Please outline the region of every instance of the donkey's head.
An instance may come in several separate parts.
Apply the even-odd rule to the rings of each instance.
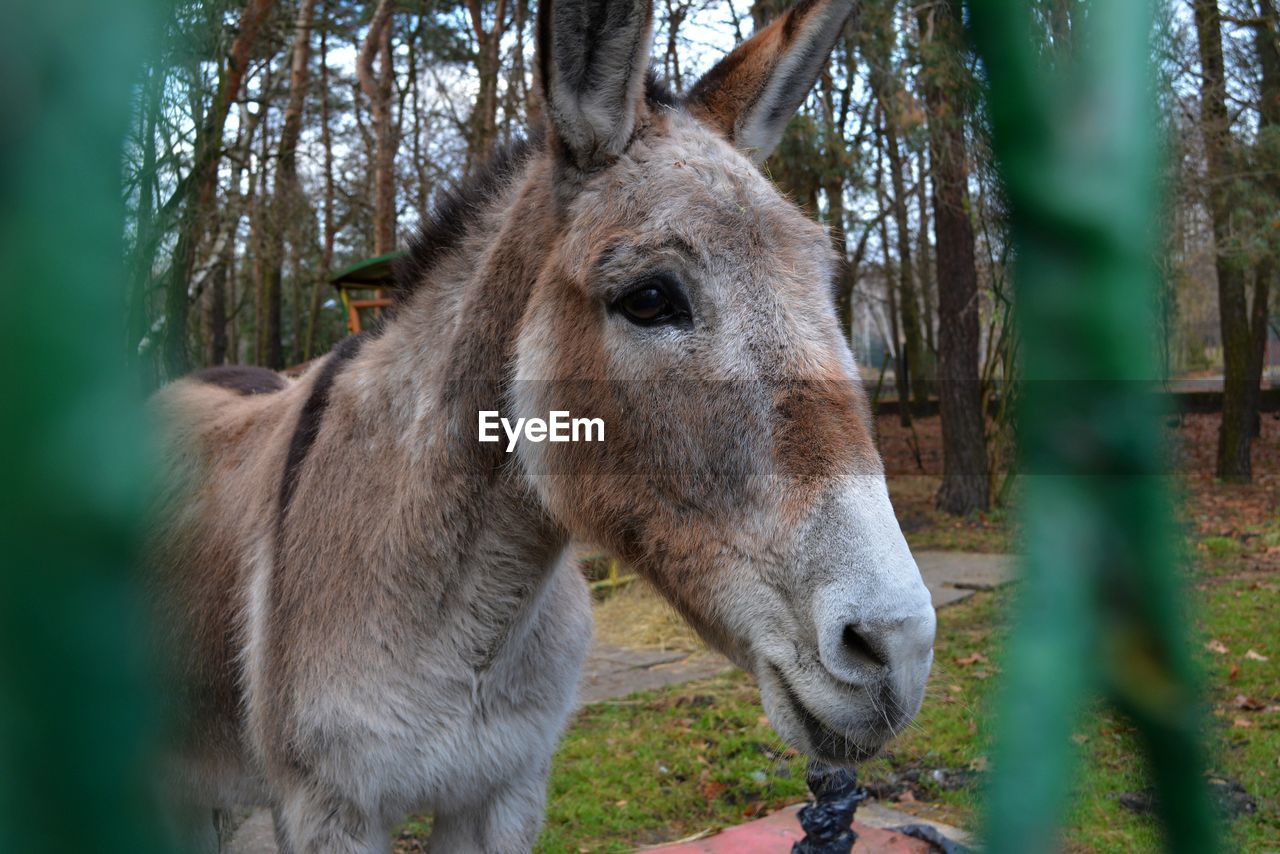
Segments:
[[[828,762],[853,762],[873,754],[919,707],[932,658],[935,613],[891,508],[861,385],[832,304],[836,262],[828,234],[779,193],[759,169],[820,72],[852,8],[851,0],[805,0],[723,59],[680,100],[662,96],[647,85],[652,0],[544,0],[539,20],[539,75],[558,237],[538,275],[518,336],[514,403],[521,417],[544,417],[553,409],[605,420],[605,443],[521,444],[520,460],[549,512],[581,540],[602,544],[646,575],[704,637],[758,677],[769,718],[786,741]]]

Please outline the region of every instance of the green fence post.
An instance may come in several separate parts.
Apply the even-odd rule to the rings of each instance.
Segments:
[[[0,6],[0,276],[6,299],[0,336],[0,362],[5,365],[4,401],[0,406],[0,545],[0,852],[147,852],[159,849],[150,806],[152,744],[158,732],[137,588],[136,554],[147,485],[141,407],[122,352],[124,317],[122,154],[133,86],[156,4],[147,0],[15,1]]]
[[[1199,708],[1181,605],[1176,546],[1163,479],[1167,469],[1151,387],[1158,378],[1156,308],[1159,148],[1151,87],[1151,4],[1105,0],[1081,5],[1075,67],[1047,70],[1047,46],[1026,0],[969,0],[971,34],[987,75],[993,147],[1010,206],[1024,387],[1019,402],[1019,442],[1023,471],[1025,574],[1005,663],[986,830],[992,854],[1053,850],[1074,764],[1070,735],[1089,694],[1098,689],[1136,721],[1159,793],[1167,848],[1178,851],[1212,851],[1215,846],[1199,743]]]

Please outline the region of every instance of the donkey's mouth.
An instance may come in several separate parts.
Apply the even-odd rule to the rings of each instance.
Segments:
[[[879,740],[874,746],[856,742],[844,733],[827,725],[811,711],[777,666],[770,664],[769,668],[784,700],[784,710],[799,726],[808,745],[798,745],[813,758],[834,765],[851,765],[865,762],[878,754],[886,739]],[[787,736],[780,730],[780,735]]]

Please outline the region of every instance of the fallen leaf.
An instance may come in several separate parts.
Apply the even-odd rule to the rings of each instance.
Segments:
[[[1089,741],[1089,736],[1084,734],[1076,733],[1071,736],[1072,741],[1079,745],[1083,745]]]
[[[1261,654],[1250,648],[1245,654],[1245,659],[1263,662],[1269,661],[1269,657]]]
[[[1239,693],[1234,699],[1233,703],[1236,708],[1248,711],[1259,711],[1266,708],[1266,704],[1254,698]]]
[[[1204,645],[1205,649],[1216,654],[1226,654],[1230,651],[1220,640],[1212,639]]]
[[[619,800],[615,802],[615,807],[624,807],[628,804],[627,800],[623,799],[624,800]]]
[[[1233,727],[1242,728],[1248,728],[1254,725],[1248,720],[1244,718],[1235,718],[1232,723]]]
[[[969,771],[987,771],[987,757],[983,756],[979,756],[969,763]]]
[[[956,664],[962,667],[967,667],[977,663],[985,663],[988,661],[987,657],[975,651],[971,655],[963,657],[958,657],[954,659]]]
[[[952,693],[962,693],[963,689],[961,685],[948,685],[948,690]]]
[[[1227,677],[1228,681],[1233,681],[1239,676],[1240,669],[1238,664],[1232,664],[1229,670]]]
[[[901,803],[913,803],[917,801],[911,789],[904,790],[899,796],[897,800]]]
[[[710,780],[705,780],[700,785],[700,789],[704,799],[710,802],[715,800],[728,788],[727,784],[721,782]]]

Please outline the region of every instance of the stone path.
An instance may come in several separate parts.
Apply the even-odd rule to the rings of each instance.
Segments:
[[[580,687],[579,706],[715,676],[733,668],[727,659],[710,652],[690,653],[673,651],[643,650],[598,644],[592,649],[586,662]],[[965,600],[977,591],[994,589],[1013,580],[1015,557],[1008,555],[921,551],[914,554],[924,580],[932,595],[935,607],[942,607]],[[231,845],[231,854],[276,854],[271,818],[267,810],[254,811],[239,829]],[[870,825],[864,818],[871,805],[859,808],[858,819]]]
[[[579,690],[579,706],[627,696],[640,691],[653,690],[686,682],[709,678],[732,669],[730,662],[720,655],[709,652],[695,653],[629,649],[625,647],[603,646],[594,647],[584,665],[582,681]]]

